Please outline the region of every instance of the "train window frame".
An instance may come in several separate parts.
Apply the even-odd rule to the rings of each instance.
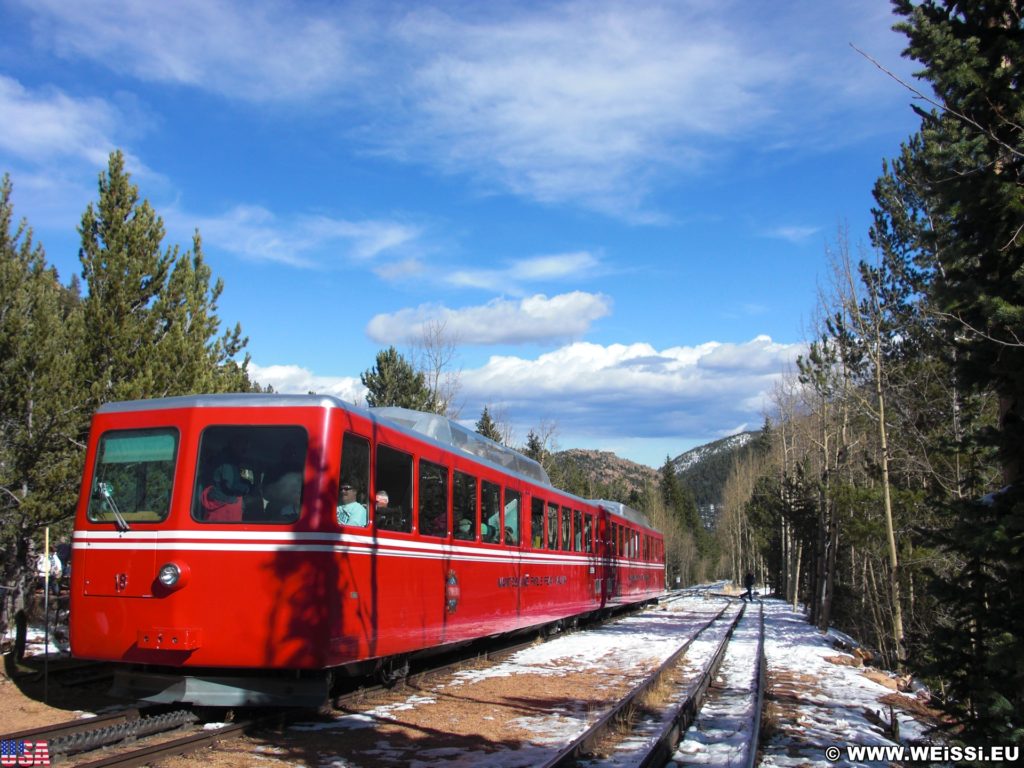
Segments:
[[[560,550],[559,543],[559,531],[560,527],[559,516],[559,509],[558,505],[552,502],[547,502],[547,509],[546,519],[547,527],[547,534],[546,549],[556,551]]]
[[[372,453],[371,441],[364,436],[347,430],[342,437],[337,501],[336,508],[336,520],[339,525],[363,528],[369,526],[369,517],[370,461]],[[347,486],[356,491],[352,501],[343,504],[342,497]],[[354,463],[352,456],[359,453]],[[365,462],[360,461],[365,457]]]
[[[576,552],[584,552],[583,541],[583,535],[582,512],[577,509],[573,509],[573,550]]]
[[[594,549],[593,545],[594,523],[594,516],[588,512],[584,512],[584,551],[587,553],[593,553]]]
[[[544,499],[539,497],[533,496],[531,499],[531,544],[533,549],[542,550],[546,548],[545,523],[545,513],[546,503]]]
[[[412,533],[413,510],[414,456],[410,453],[380,442],[375,446],[374,479],[375,501],[373,515],[373,524],[376,529],[397,533]]]
[[[476,541],[479,528],[479,480],[475,475],[455,469],[453,474],[452,491],[452,534],[453,538],[464,541]],[[467,497],[467,489],[472,496],[470,510],[465,510],[464,502]],[[462,478],[468,479],[471,483],[468,488],[459,486]],[[472,523],[468,529],[461,524],[468,520]],[[471,518],[462,513],[468,511],[472,514]]]
[[[450,475],[449,468],[441,464],[424,459],[419,457],[417,472],[417,529],[421,535],[433,538],[447,538],[450,531]],[[442,509],[439,515],[435,504],[433,510],[425,510],[424,503],[428,495],[425,491],[425,483],[427,489],[438,486],[438,479],[442,497]],[[425,477],[425,469],[435,471],[434,475],[430,477]],[[425,520],[433,520],[430,528],[425,524]],[[437,522],[441,524],[440,528],[436,528]],[[434,514],[424,514],[430,511]]]
[[[523,496],[518,490],[506,487],[504,491],[502,541],[509,546],[519,546],[522,539],[521,535],[522,527],[522,500]]]
[[[561,551],[572,551],[572,510],[566,506],[562,506],[560,516],[561,528],[560,526]]]
[[[480,542],[495,544],[500,543],[503,524],[502,495],[502,485],[483,478],[480,484]],[[496,517],[497,525],[493,524],[491,520]],[[490,502],[494,506],[484,506]],[[483,530],[486,524],[488,531]]]
[[[191,519],[200,524],[242,524],[291,525],[301,519],[305,494],[305,475],[310,442],[308,430],[300,424],[288,423],[263,424],[220,422],[204,426],[199,437],[193,480],[193,496],[190,508]]]
[[[181,441],[180,432],[177,428],[169,426],[138,429],[116,429],[103,432],[98,439],[90,485],[91,491],[86,513],[88,521],[95,523],[157,523],[165,521],[170,514],[175,488],[179,449]],[[101,467],[125,465],[136,465],[134,472],[136,482],[143,481],[147,488],[150,484],[148,464],[170,465],[161,469],[153,468],[154,472],[160,472],[167,487],[156,492],[163,501],[163,511],[122,509],[116,502],[119,486],[99,478]],[[135,457],[138,461],[103,461],[107,451],[107,440],[130,437],[149,441],[148,452],[118,457],[122,459]],[[161,460],[153,460],[166,453],[154,454],[153,438],[171,438],[170,456]],[[150,461],[141,461],[148,456]],[[154,475],[154,481],[158,481],[158,476]]]

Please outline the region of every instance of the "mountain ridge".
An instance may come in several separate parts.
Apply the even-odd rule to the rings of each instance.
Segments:
[[[557,478],[563,482],[565,489],[589,498],[604,495],[621,497],[614,500],[626,502],[639,500],[648,487],[656,487],[660,479],[660,470],[621,457],[610,451],[574,448],[556,452],[551,457]],[[689,449],[669,461],[682,483],[691,491],[706,525],[713,526],[716,516],[716,507],[721,504],[722,491],[737,455],[749,447],[756,437],[757,432],[742,432]]]

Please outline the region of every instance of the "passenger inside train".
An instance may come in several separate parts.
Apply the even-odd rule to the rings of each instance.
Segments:
[[[200,522],[213,523],[231,523],[248,522],[286,524],[295,522],[299,518],[301,509],[303,477],[308,438],[304,429],[296,426],[232,426],[209,426],[201,434],[197,475],[196,494],[192,509],[193,518]]]

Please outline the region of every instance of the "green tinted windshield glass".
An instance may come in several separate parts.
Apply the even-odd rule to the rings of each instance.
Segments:
[[[100,437],[88,511],[89,519],[96,522],[117,522],[118,514],[127,522],[157,522],[165,519],[169,511],[178,441],[177,431],[173,429],[149,429],[106,432]]]

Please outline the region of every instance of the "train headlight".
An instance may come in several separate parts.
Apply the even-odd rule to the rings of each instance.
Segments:
[[[161,566],[157,575],[157,581],[165,590],[172,591],[180,589],[186,585],[189,579],[190,571],[187,565],[181,562],[171,561]]]
[[[178,565],[174,563],[168,563],[161,567],[158,576],[160,583],[169,588],[174,588],[178,583],[181,576],[181,571]]]

